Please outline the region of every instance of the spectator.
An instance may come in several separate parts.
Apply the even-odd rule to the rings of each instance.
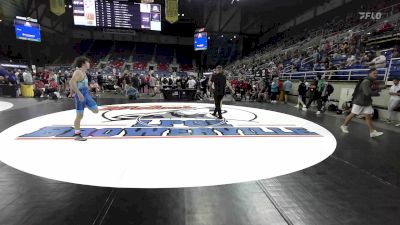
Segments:
[[[25,85],[32,85],[33,83],[33,79],[32,75],[30,71],[27,71],[23,73],[23,80]]]
[[[385,68],[386,66],[386,58],[385,56],[381,54],[381,51],[377,51],[376,54],[376,58],[375,58],[368,64],[372,67],[370,68]]]
[[[39,78],[35,81],[35,97],[43,97],[45,90],[45,85],[43,81]]]
[[[135,99],[139,98],[139,93],[137,89],[132,86],[133,85],[128,84],[126,88],[126,96],[127,96],[129,100],[137,100]]]
[[[277,77],[274,77],[272,82],[271,85],[271,103],[277,103],[277,97],[279,93],[279,81]]]
[[[307,111],[310,106],[311,106],[312,102],[317,100],[318,96],[317,90],[318,78],[322,76],[321,75],[317,75],[317,79],[315,79],[311,82],[310,83],[308,87],[307,93],[308,101],[305,108],[303,106],[303,111]]]
[[[124,86],[128,85],[132,86],[132,76],[127,73],[125,73],[124,76]],[[125,89],[126,91],[126,86]]]
[[[209,79],[209,77],[208,76],[204,76],[200,81],[201,88],[202,94],[201,98],[202,97],[203,99],[205,95],[208,98],[209,97],[207,91],[207,87]]]
[[[324,45],[324,51],[325,55],[328,55],[332,49],[332,47],[329,41],[330,40],[326,40],[325,44]]]
[[[122,74],[118,76],[116,82],[114,86],[115,91],[116,89],[116,94],[122,94],[123,88],[123,84],[124,80]]]
[[[156,79],[154,75],[151,75],[149,79],[149,93],[151,93],[153,97],[156,95],[155,91],[156,83]]]
[[[306,101],[307,87],[303,79],[301,79],[298,88],[298,94],[299,92],[298,98],[298,102],[296,106],[298,108],[306,108],[306,104],[305,103]]]
[[[241,97],[240,99],[242,100],[244,96],[245,102],[247,99],[246,94],[248,86],[247,87],[247,82],[244,80],[242,80],[239,84],[239,89]]]
[[[292,89],[293,85],[293,84],[290,80],[286,80],[283,84],[283,88],[285,93],[284,96],[284,101],[286,105],[288,101],[288,97]]]
[[[90,83],[89,87],[91,92],[97,97],[99,96],[100,88],[98,84],[98,83],[95,82],[95,80],[92,80]]]
[[[385,122],[392,123],[394,120],[395,116],[395,112],[394,110],[398,108],[400,105],[400,90],[399,79],[395,78],[393,81],[393,84],[389,92],[390,97],[388,105],[388,115],[389,113],[388,120]]]
[[[50,98],[55,99],[60,98],[59,91],[59,86],[55,79],[53,78],[55,77],[51,78],[49,83],[46,89],[45,90],[45,94],[49,96]]]
[[[393,26],[386,20],[385,20],[383,25],[382,27],[378,29],[377,34],[382,34],[389,31],[393,31]]]
[[[135,74],[137,75],[133,76],[132,81],[132,87],[138,90],[140,89],[140,83],[139,74]]]
[[[268,94],[267,85],[266,85],[264,80],[262,79],[260,79],[257,84],[256,87],[257,97],[257,101],[260,102],[267,101],[268,99]]]
[[[103,84],[104,86],[103,75],[99,72],[97,76],[97,82],[99,86],[100,91],[102,92],[104,91]]]
[[[195,89],[196,87],[196,82],[193,77],[190,77],[189,82],[188,80],[187,85],[188,89]]]
[[[361,60],[361,64],[366,65],[368,65],[371,60],[370,54],[366,53],[365,52]]]
[[[379,132],[374,129],[372,122],[372,115],[374,114],[374,110],[372,106],[372,96],[378,96],[378,91],[372,91],[372,85],[376,80],[378,76],[377,70],[374,68],[369,71],[368,78],[360,81],[357,85],[354,91],[353,98],[353,104],[351,112],[346,118],[344,124],[340,127],[343,133],[349,133],[348,126],[355,115],[364,115],[368,126],[371,138],[377,137],[383,135],[383,132]]]
[[[321,94],[321,98],[318,100],[321,101],[317,104],[319,104],[319,108],[320,112],[324,112],[326,107],[326,103],[328,102],[329,98],[330,95],[334,92],[334,88],[332,84],[331,83],[327,81],[324,78],[321,80],[325,82],[325,84],[323,84],[324,89],[323,87]]]
[[[346,67],[349,68],[353,66],[356,62],[356,58],[355,55],[351,55],[351,56],[347,58],[347,62]]]
[[[62,91],[63,93],[66,89],[66,87],[68,80],[68,73],[66,70],[64,73],[60,74],[59,80],[59,84]]]

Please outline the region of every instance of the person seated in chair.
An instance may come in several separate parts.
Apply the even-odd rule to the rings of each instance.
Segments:
[[[59,91],[59,86],[54,77],[50,78],[50,81],[48,85],[46,85],[45,92],[45,94],[52,98],[60,98]]]
[[[92,80],[89,86],[90,86],[90,91],[97,97],[99,96],[100,88],[99,84],[94,80]]]
[[[131,85],[132,84],[127,84],[126,87],[126,96],[127,96],[129,100],[137,100],[135,99],[139,98],[139,94],[138,90]]]

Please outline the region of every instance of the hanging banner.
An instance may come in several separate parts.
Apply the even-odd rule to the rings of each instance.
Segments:
[[[65,0],[50,0],[50,11],[56,15],[59,16],[63,15],[65,12]]]
[[[166,0],[166,8],[165,6],[166,14],[166,20],[171,23],[174,23],[178,21],[178,0]]]

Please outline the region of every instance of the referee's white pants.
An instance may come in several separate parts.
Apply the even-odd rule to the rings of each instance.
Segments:
[[[400,99],[392,99],[392,97],[389,101],[388,108],[389,120],[394,120],[395,116],[395,112],[396,113],[394,110],[398,107],[400,103]]]

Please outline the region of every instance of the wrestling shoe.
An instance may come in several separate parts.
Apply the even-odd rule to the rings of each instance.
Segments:
[[[82,137],[81,134],[75,134],[74,136],[74,140],[77,141],[87,141],[87,139]]]

